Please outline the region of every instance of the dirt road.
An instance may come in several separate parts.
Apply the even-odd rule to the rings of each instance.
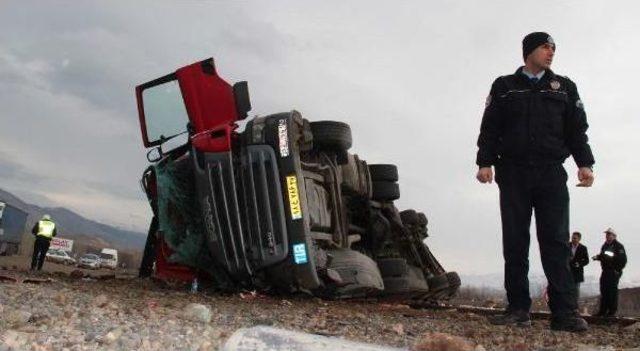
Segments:
[[[341,337],[352,340],[399,347],[412,347],[419,336],[429,332],[441,332],[463,337],[483,346],[488,350],[579,349],[580,345],[607,346],[622,349],[640,346],[640,328],[613,326],[593,326],[589,332],[580,335],[549,331],[546,321],[534,321],[532,328],[526,329],[489,326],[483,316],[451,310],[416,310],[404,305],[385,304],[359,301],[325,301],[304,296],[285,297],[265,296],[248,293],[241,294],[195,293],[163,287],[149,280],[123,279],[100,280],[87,278],[73,279],[55,265],[47,265],[49,271],[37,277],[53,280],[39,284],[0,282],[0,341],[4,347],[39,350],[58,349],[82,350],[105,349],[214,349],[221,344],[238,328],[256,325],[269,325],[299,331]],[[186,309],[190,303],[203,304],[211,313],[210,320],[187,314]],[[12,264],[0,257],[0,267],[7,267],[1,274],[15,276],[19,280],[29,275],[26,271],[11,269]]]

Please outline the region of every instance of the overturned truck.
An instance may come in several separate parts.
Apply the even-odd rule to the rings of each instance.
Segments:
[[[154,213],[139,274],[163,279],[189,281],[196,277],[218,289],[274,290],[280,292],[304,292],[325,298],[342,298],[372,296],[424,301],[447,299],[456,293],[460,285],[459,275],[445,271],[424,242],[427,235],[427,219],[424,213],[409,209],[400,212],[393,203],[400,197],[397,167],[391,164],[369,164],[350,152],[352,137],[349,125],[338,121],[308,121],[297,110],[245,120],[243,131],[239,126],[251,108],[246,81],[230,85],[218,76],[213,58],[178,69],[173,73],[138,86],[136,92],[144,147],[151,148],[147,156],[151,164],[143,174],[142,183]],[[184,143],[175,141],[180,137],[185,139]]]

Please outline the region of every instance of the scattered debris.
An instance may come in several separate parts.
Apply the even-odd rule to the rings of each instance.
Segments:
[[[60,305],[65,305],[67,302],[67,295],[64,293],[66,292],[61,292],[57,294],[51,299]]]
[[[186,306],[183,312],[183,318],[193,321],[197,322],[208,323],[211,321],[212,315],[211,311],[208,307],[201,304],[191,303]]]
[[[123,331],[121,328],[115,328],[107,333],[102,339],[103,343],[108,344],[112,344],[122,337]]]
[[[93,302],[93,306],[101,308],[105,307],[108,304],[109,300],[107,296],[103,294],[100,294],[94,298]]]
[[[15,310],[7,312],[4,318],[7,323],[15,328],[20,327],[28,323],[32,315],[30,312],[23,310]]]
[[[265,296],[261,294],[254,290],[249,292],[239,294],[240,298],[244,300],[251,300],[255,299],[262,298]]]
[[[405,334],[404,325],[401,323],[396,323],[391,329],[399,335],[403,335]]]
[[[258,326],[250,328],[242,328],[236,331],[227,341],[221,351],[251,351],[255,350],[268,351],[379,351],[401,351],[401,349],[386,347],[370,344],[360,343],[337,338],[305,333],[297,332],[276,328],[264,326]]]

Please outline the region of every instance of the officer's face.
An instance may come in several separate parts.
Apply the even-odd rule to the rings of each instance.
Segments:
[[[541,69],[549,69],[552,63],[553,58],[555,51],[555,45],[547,43],[538,47],[528,56],[526,61],[530,64]]]
[[[578,244],[580,241],[580,237],[577,235],[573,234],[571,240],[572,243],[574,244]]]
[[[616,237],[616,235],[611,233],[606,233],[606,241],[609,243],[613,241]]]

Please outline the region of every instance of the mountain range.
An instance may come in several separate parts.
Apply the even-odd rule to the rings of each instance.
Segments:
[[[60,237],[75,239],[90,237],[98,239],[108,243],[117,249],[142,250],[144,247],[146,239],[146,233],[136,232],[122,229],[88,219],[64,207],[41,207],[27,203],[16,196],[5,190],[0,189],[0,201],[4,202],[20,209],[28,213],[27,225],[26,230],[28,230],[45,214],[50,214],[57,226]]]

